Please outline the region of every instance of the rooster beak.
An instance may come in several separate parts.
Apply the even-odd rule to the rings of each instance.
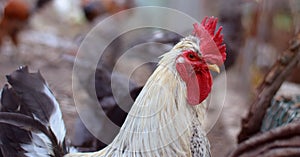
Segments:
[[[220,73],[220,71],[219,67],[215,64],[208,64],[208,69],[215,72]]]

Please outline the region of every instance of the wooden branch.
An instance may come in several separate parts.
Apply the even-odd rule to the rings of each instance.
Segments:
[[[300,156],[300,123],[298,122],[294,122],[278,128],[276,128],[267,132],[257,135],[256,135],[240,144],[238,146],[235,150],[233,150],[229,157],[248,157],[257,156],[255,157],[262,156],[273,156],[271,157],[279,156],[283,153],[285,157],[288,154],[296,156]]]
[[[289,75],[292,71],[294,67],[296,67],[299,62],[300,58],[300,32],[290,43],[289,47],[276,62],[271,69],[269,73],[265,76],[264,80],[259,87],[258,90],[259,91],[254,102],[251,106],[247,117],[242,119],[242,128],[240,133],[238,136],[238,144],[246,140],[250,137],[259,132],[262,124],[262,121],[267,109],[270,105],[273,97],[276,93],[284,81]]]

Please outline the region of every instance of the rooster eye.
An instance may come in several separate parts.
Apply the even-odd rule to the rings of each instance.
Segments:
[[[194,60],[196,59],[196,56],[194,54],[190,53],[189,52],[188,57],[189,59]]]

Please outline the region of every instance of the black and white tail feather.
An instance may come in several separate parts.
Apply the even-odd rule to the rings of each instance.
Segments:
[[[7,76],[7,80],[10,85],[6,84],[1,93],[0,124],[0,156],[6,157],[10,156],[19,157],[60,157],[67,153],[65,142],[66,129],[62,118],[62,114],[58,103],[45,81],[39,72],[35,73],[29,73],[27,66],[21,67],[10,75]]]

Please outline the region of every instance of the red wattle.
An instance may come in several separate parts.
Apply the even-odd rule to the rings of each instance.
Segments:
[[[194,70],[190,64],[186,63],[177,63],[176,66],[176,68],[181,77],[186,84],[187,90],[187,102],[191,105],[197,105],[199,104],[206,99],[209,94],[211,90],[212,82],[211,74],[210,74],[209,70],[203,70],[199,72],[195,73]]]
[[[186,81],[187,91],[187,99],[188,103],[192,105],[196,105],[200,104],[203,100],[201,101],[200,87],[198,83],[198,79],[197,79],[196,75],[192,75],[189,79],[189,80]]]

